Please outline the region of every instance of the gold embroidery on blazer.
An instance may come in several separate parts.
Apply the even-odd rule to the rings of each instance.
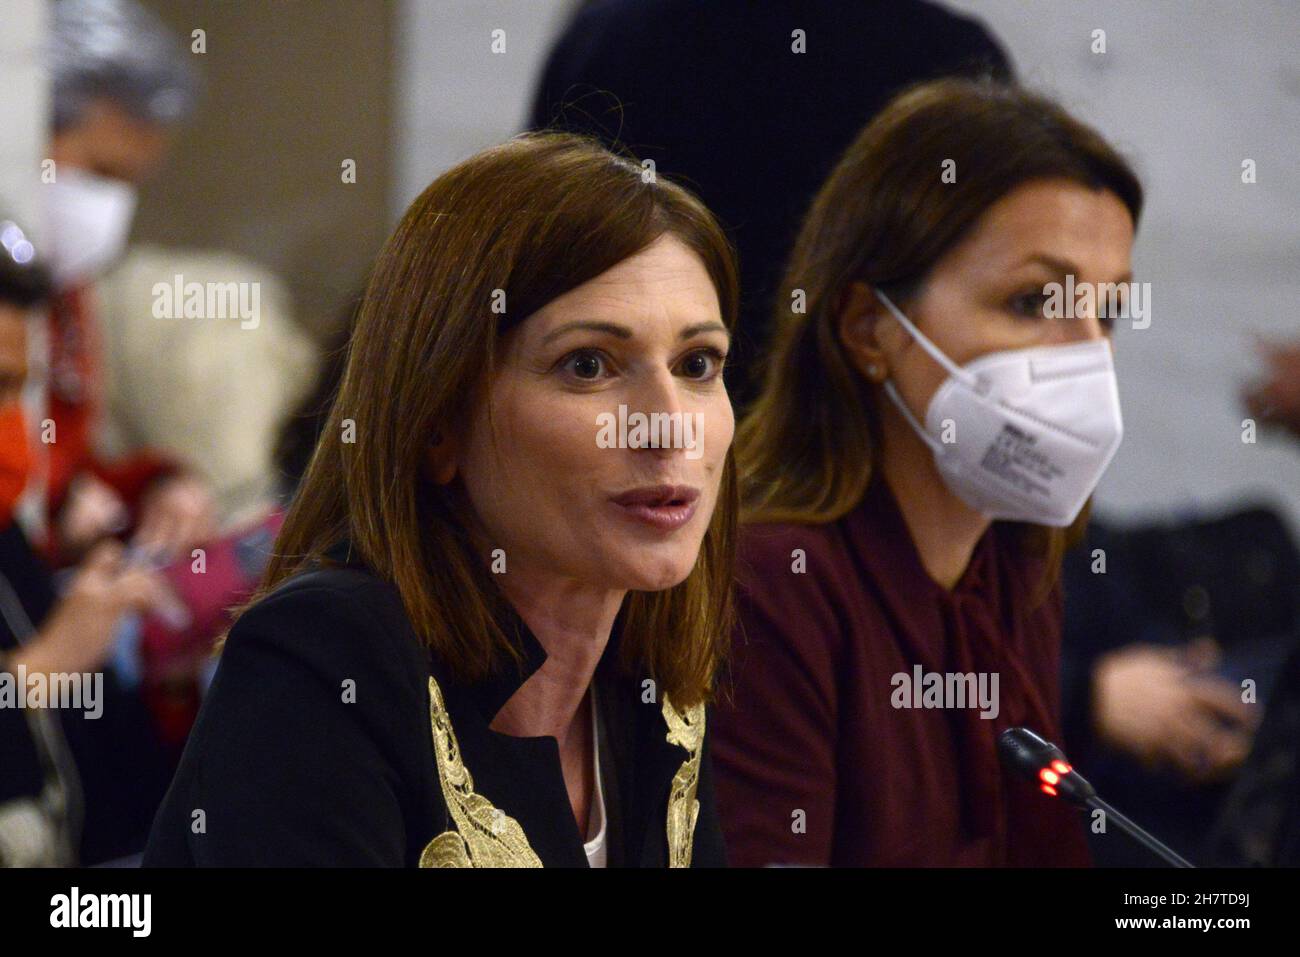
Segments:
[[[705,729],[705,706],[701,703],[680,714],[664,695],[662,709],[668,729],[666,737],[668,742],[685,748],[690,754],[674,776],[668,803],[667,817],[668,867],[689,867],[691,862],[694,831],[700,808],[696,797]]]
[[[463,763],[457,740],[437,682],[429,677],[430,714],[437,767],[445,803],[456,827],[438,835],[428,843],[420,857],[419,867],[542,867],[542,862],[531,847],[519,822],[495,807],[483,796],[475,793],[472,776]]]

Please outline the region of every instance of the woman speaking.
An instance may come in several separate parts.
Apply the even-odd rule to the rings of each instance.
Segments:
[[[1078,814],[1002,773],[994,744],[1000,730],[1022,724],[1049,738],[1058,736],[1059,562],[1068,527],[1081,523],[1087,501],[1121,439],[1121,422],[1109,340],[1117,299],[1122,310],[1142,190],[1130,168],[1098,135],[1052,103],[1016,88],[949,79],[917,87],[891,103],[856,139],[817,196],[797,239],[777,307],[778,338],[761,397],[738,431],[743,529],[738,558],[740,624],[728,703],[717,715],[718,794],[731,862],[901,866],[1080,864],[1089,860]]]
[[[727,630],[737,488],[730,453],[734,422],[721,374],[737,300],[735,263],[728,242],[707,210],[685,191],[579,137],[538,133],[481,153],[439,177],[411,206],[378,259],[362,305],[332,413],[280,536],[260,594],[230,630],[217,673],[149,841],[145,865],[703,866],[723,864],[704,713]]]

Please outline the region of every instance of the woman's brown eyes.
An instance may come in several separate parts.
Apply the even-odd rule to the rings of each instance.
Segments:
[[[577,350],[564,357],[556,366],[573,378],[581,381],[592,382],[612,375],[612,362],[604,353],[594,350]],[[719,375],[726,358],[725,353],[715,348],[709,347],[695,350],[678,362],[675,372],[695,381],[708,381]]]
[[[1031,318],[1053,318],[1046,315],[1046,306],[1050,297],[1040,292],[1034,291],[1015,296],[1009,302],[1011,310],[1018,315]],[[1126,306],[1122,301],[1113,315],[1108,306],[1108,300],[1098,304],[1097,315],[1102,328],[1108,330],[1113,329],[1116,319],[1124,315]]]
[[[1013,312],[1023,316],[1036,317],[1043,317],[1044,307],[1047,301],[1048,297],[1040,291],[1022,293],[1013,297],[1010,304]]]
[[[576,353],[567,360],[566,366],[577,378],[591,380],[599,378],[603,370],[602,358],[597,353],[586,352],[582,353]]]
[[[716,377],[720,372],[725,360],[725,354],[714,348],[710,347],[697,350],[691,353],[682,360],[679,366],[683,374],[690,378],[703,381]]]

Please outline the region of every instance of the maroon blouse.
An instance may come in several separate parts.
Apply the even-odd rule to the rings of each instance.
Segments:
[[[776,863],[845,866],[1078,866],[1090,863],[1081,814],[1000,769],[995,738],[1005,728],[1023,723],[1050,740],[1060,740],[1058,668],[1061,620],[1060,588],[1035,610],[1029,608],[1042,564],[1021,556],[1013,528],[996,522],[982,538],[962,579],[950,593],[928,577],[888,484],[876,479],[857,509],[831,525],[750,525],[742,534],[738,568],[740,617],[728,681],[712,721],[717,798],[730,863],[744,867]],[[913,678],[918,664],[924,673],[998,673],[998,714],[992,719],[980,718],[981,708],[901,708],[898,673]],[[798,573],[796,548],[804,551],[806,570]]]

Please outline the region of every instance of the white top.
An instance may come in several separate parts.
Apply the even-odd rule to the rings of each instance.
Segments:
[[[591,688],[591,701],[593,732],[593,762],[595,786],[594,805],[589,813],[588,836],[594,828],[597,833],[583,844],[590,868],[605,868],[607,859],[606,842],[606,819],[600,770],[599,749],[599,723],[594,684]]]

